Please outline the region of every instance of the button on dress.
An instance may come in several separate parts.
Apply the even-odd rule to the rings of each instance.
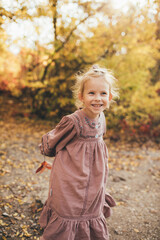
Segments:
[[[76,111],[72,114],[65,116],[56,127],[56,128],[42,136],[41,152],[45,155],[50,157],[55,156],[52,166],[50,177],[48,197],[43,207],[39,221],[40,225],[44,230],[42,237],[39,239],[46,240],[109,240],[107,225],[106,224],[106,218],[110,216],[112,207],[116,205],[114,200],[111,195],[105,192],[106,188],[106,183],[108,172],[108,153],[106,145],[103,140],[103,136],[106,130],[106,126],[104,113],[102,112],[96,120],[89,119],[82,109]]]

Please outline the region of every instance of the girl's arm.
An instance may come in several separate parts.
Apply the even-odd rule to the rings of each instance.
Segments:
[[[64,116],[66,117],[63,117],[59,124],[56,127],[56,128],[47,133],[42,136],[42,143],[40,144],[40,148],[41,154],[51,157],[55,156],[57,152],[64,148],[69,142],[70,141],[75,137],[76,133],[76,128],[72,120],[69,116]]]

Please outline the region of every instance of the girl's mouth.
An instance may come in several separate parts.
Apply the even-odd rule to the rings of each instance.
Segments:
[[[98,107],[97,108],[102,106],[104,104],[90,104],[94,107]]]

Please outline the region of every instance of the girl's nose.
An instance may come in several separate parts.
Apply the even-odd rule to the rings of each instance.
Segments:
[[[101,99],[101,97],[98,93],[95,97],[95,100],[100,101]]]

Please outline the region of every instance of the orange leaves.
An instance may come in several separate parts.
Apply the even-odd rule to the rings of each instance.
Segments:
[[[117,124],[117,129],[119,129],[119,138],[124,139],[126,139],[130,141],[146,141],[150,139],[155,140],[160,136],[160,130],[158,125],[154,123],[157,121],[151,114],[147,114],[145,117],[138,117],[134,116],[134,121],[131,115],[130,117],[129,115],[124,118],[120,120],[119,119],[119,124]],[[114,131],[112,131],[111,138],[112,139],[114,140]],[[110,131],[109,134],[110,136]]]
[[[152,125],[146,124],[142,124],[139,128],[139,130],[140,132],[145,134],[149,134],[151,126]]]
[[[43,162],[42,162],[40,167],[36,170],[36,173],[40,172],[41,173],[46,169],[51,169],[51,164],[50,164],[45,161]]]
[[[138,166],[139,166],[140,162],[144,160],[145,158],[146,157],[142,154],[144,153],[139,152],[139,148],[137,147],[135,147],[127,146],[126,142],[122,143],[122,141],[120,145],[119,146],[119,142],[115,143],[113,144],[115,145],[108,146],[109,150],[109,159],[108,163],[109,165],[109,169],[113,169],[117,171],[125,170],[128,171],[135,171]],[[125,181],[125,179],[121,178],[122,179],[117,178],[113,180],[115,181],[115,182],[120,180]],[[134,151],[134,155],[133,153]]]
[[[128,156],[123,156],[115,158],[112,158],[112,155],[109,160],[109,169],[114,169],[118,171],[123,170],[135,170],[136,167],[140,165],[139,164],[138,157],[137,159],[135,155],[134,157]]]
[[[118,206],[124,205],[126,204],[122,201],[117,201],[116,204]]]

